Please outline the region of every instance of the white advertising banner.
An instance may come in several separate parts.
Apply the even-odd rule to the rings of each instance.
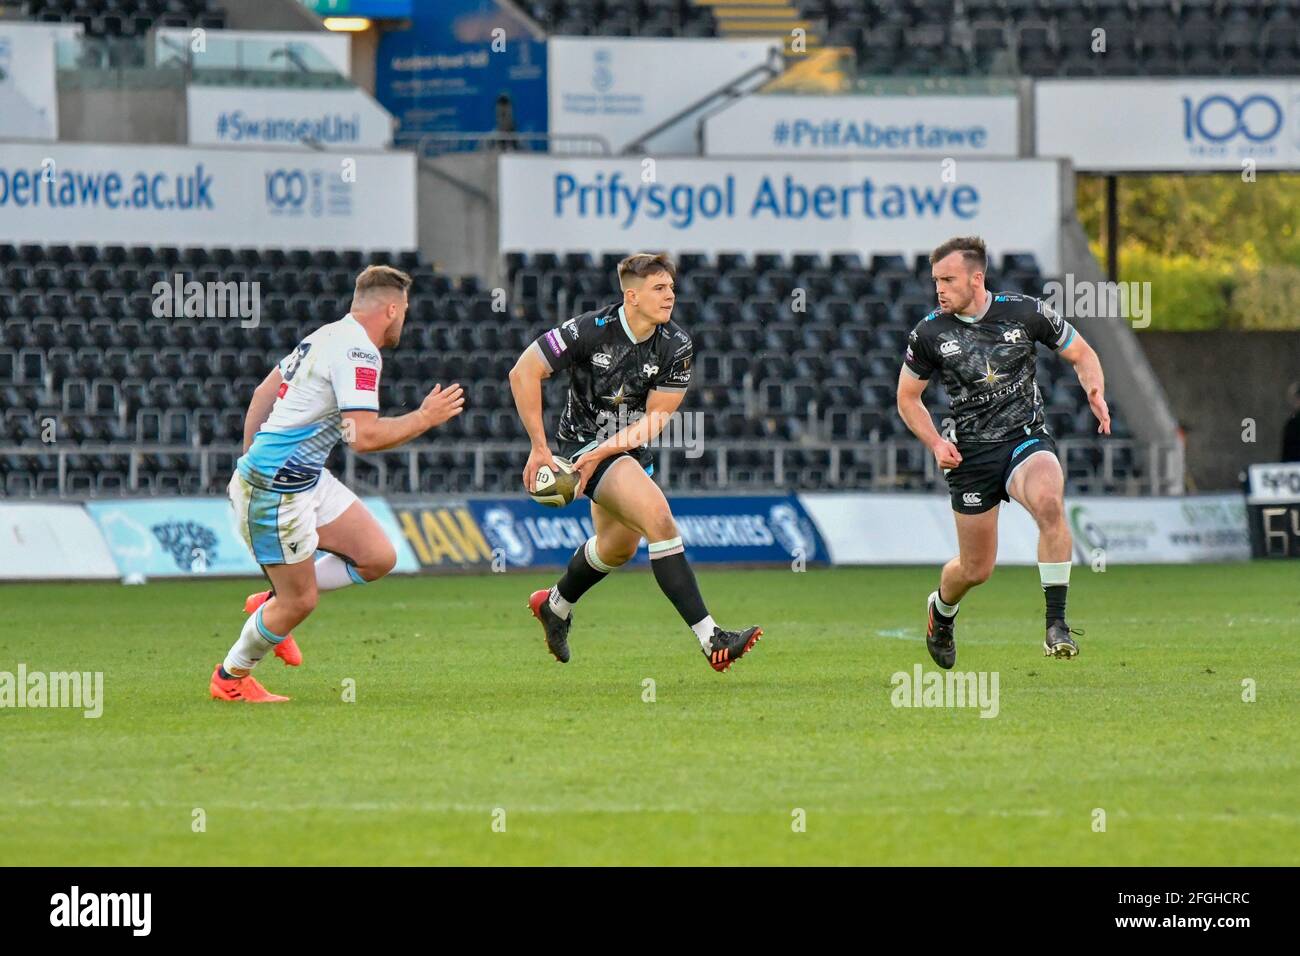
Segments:
[[[49,24],[24,23],[0,23],[0,139],[53,140],[58,139],[58,119],[55,44],[58,37],[69,32],[66,27],[61,29]]]
[[[688,105],[767,61],[781,46],[780,41],[675,38],[557,37],[547,41],[549,128],[551,134],[594,134],[604,137],[616,153]],[[697,118],[685,117],[682,121],[649,142],[650,148],[659,153],[697,154],[695,137]]]
[[[359,153],[345,158],[318,152],[59,143],[55,147],[0,142],[0,241],[44,243],[129,243],[146,236],[152,244],[192,245],[200,236],[204,245],[242,247],[408,249],[416,247],[415,157],[412,153]]]
[[[1244,500],[1239,494],[1197,496],[1124,498],[1101,496],[1070,496],[1065,505],[1074,540],[1076,564],[1190,563],[1247,560],[1251,556]],[[957,543],[950,503],[944,494],[865,494],[817,493],[798,496],[825,539],[833,564],[941,564],[957,553]],[[1015,502],[1003,504],[999,517],[998,563],[1008,565],[1036,565],[1038,531],[1028,512]]]
[[[756,155],[869,158],[958,157],[1009,158],[1019,155],[1018,99],[1013,96],[829,96],[755,94],[703,119],[704,153],[711,156]]]
[[[385,148],[391,144],[395,120],[376,102],[360,89],[316,89],[292,90],[190,85],[187,90],[188,136],[191,145],[224,145],[246,147],[299,147],[344,150]]]
[[[1144,79],[1136,80],[1042,80],[1035,83],[1035,122],[1036,154],[1041,157],[1068,157],[1080,171],[1200,170],[1219,169],[1242,171],[1245,160],[1252,160],[1257,168],[1300,168],[1300,83],[1277,79]]]
[[[604,159],[507,156],[499,160],[500,251],[583,250],[596,253],[646,249],[755,252],[778,248],[816,252],[860,251],[926,252],[951,235],[980,234],[996,252],[1033,252],[1047,275],[1060,271],[1060,172],[1056,161],[962,160],[951,177],[934,161],[647,159]]]
[[[0,549],[0,579],[113,579],[118,577],[117,567],[107,545],[94,522],[79,504],[0,503],[0,540],[5,543]]]

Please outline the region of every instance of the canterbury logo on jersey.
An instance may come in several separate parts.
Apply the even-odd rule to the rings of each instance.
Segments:
[[[941,343],[939,352],[941,356],[948,357],[959,354],[961,350],[960,344],[955,340],[947,340]]]
[[[612,357],[609,353],[601,352],[593,354],[591,361],[594,366],[604,369],[608,369],[611,365]]]

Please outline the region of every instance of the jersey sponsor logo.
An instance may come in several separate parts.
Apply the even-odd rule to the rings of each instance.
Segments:
[[[941,343],[939,351],[941,356],[945,357],[949,357],[960,354],[961,350],[960,343],[955,340],[947,340]]]
[[[357,367],[355,370],[355,388],[359,391],[376,391],[378,374],[377,370],[373,368]]]
[[[909,345],[906,350],[905,356],[905,360],[909,362],[914,362],[915,358],[913,350],[911,346]]]
[[[286,395],[290,385],[286,382],[282,382],[277,391],[277,397],[282,398]]]
[[[1013,458],[1026,448],[1031,446],[1039,442],[1039,438],[1034,438],[1019,444],[1013,451],[1011,457]]]
[[[378,354],[374,352],[357,348],[353,348],[348,351],[347,356],[349,361],[358,362],[365,362],[378,365],[380,359]]]
[[[606,352],[599,352],[592,355],[592,362],[593,366],[604,369],[608,369],[612,361],[612,356]]]
[[[562,324],[562,328],[570,333],[576,341],[579,337],[579,332],[576,318],[568,320]]]
[[[602,316],[600,317],[596,317],[594,321],[597,327],[601,327],[614,320],[614,316]]]
[[[1023,333],[1021,329],[1017,328],[1008,330],[1003,333],[1003,337],[1006,342],[1013,343],[1019,343],[1023,337]]]
[[[547,332],[544,337],[554,355],[558,357],[568,348],[559,332],[553,329]]]
[[[981,504],[981,493],[975,492],[965,492],[962,497],[963,504],[969,506],[977,506]]]

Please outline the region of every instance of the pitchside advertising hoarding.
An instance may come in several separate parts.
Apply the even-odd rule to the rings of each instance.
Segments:
[[[89,502],[84,507],[96,524],[121,576],[164,577],[214,575],[260,575],[261,571],[235,527],[232,508],[225,498],[186,498],[182,497]],[[395,570],[406,574],[418,570],[417,562],[399,529],[395,516],[384,499],[366,497],[363,501],[393,542],[398,558]]]
[[[95,524],[80,504],[19,503],[0,501],[0,579],[12,580],[65,579],[111,579],[119,576],[110,551]]]
[[[0,143],[0,242],[119,244],[141,236],[158,245],[191,245],[199,235],[206,245],[238,247],[409,249],[416,247],[415,157],[408,153],[355,152],[346,156],[297,150],[258,150],[112,145]]]
[[[937,157],[1011,158],[1019,154],[1019,105],[1015,96],[821,96],[772,94],[748,96],[705,118],[701,123],[704,154],[709,156],[904,157],[932,156]]]
[[[687,106],[772,59],[781,49],[780,41],[701,38],[670,39],[554,37],[548,41],[548,66],[549,130],[554,134],[589,134],[603,137],[616,154]],[[648,147],[663,154],[698,154],[695,132],[698,117],[687,117],[648,142]]]
[[[930,250],[946,236],[979,234],[996,250],[1032,252],[1047,275],[1060,272],[1060,170],[1056,161],[955,160],[951,163],[928,161],[645,159],[567,159],[517,156],[499,159],[499,233],[502,252],[583,249],[596,253],[646,249],[757,253],[777,247],[824,253],[880,248],[908,254]]]
[[[505,570],[538,566],[563,566],[594,532],[589,509],[582,504],[561,509],[544,507],[522,495],[514,498],[473,498],[460,501],[433,500],[394,504],[398,524],[423,568],[430,570],[449,569]],[[824,564],[829,557],[815,526],[794,494],[773,496],[674,496],[671,505],[677,525],[692,562],[751,564]],[[643,541],[632,564],[648,564],[648,549]]]
[[[1161,80],[1145,78],[1138,80],[1045,80],[1035,83],[1036,152],[1040,157],[1065,156],[1081,171],[1202,170],[1215,169],[1241,171],[1249,159],[1259,169],[1300,168],[1300,82],[1277,79],[1181,79]]]
[[[1187,563],[1247,560],[1251,554],[1244,499],[1238,494],[1143,498],[1068,496],[1065,509],[1073,537],[1075,562],[1102,571],[1110,564]],[[800,496],[811,517],[822,531],[833,564],[942,564],[956,553],[958,540],[947,496],[912,494],[881,495],[825,493]],[[999,515],[998,563],[1010,565],[1037,564],[1038,529],[1031,516],[1020,505],[1004,504]]]
[[[188,137],[190,144],[250,147],[299,147],[338,150],[381,149],[391,145],[395,119],[360,89],[317,90],[273,90],[220,86],[213,87],[192,85],[187,89]]]

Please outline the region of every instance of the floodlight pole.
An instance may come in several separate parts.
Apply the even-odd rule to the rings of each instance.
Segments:
[[[1118,274],[1119,219],[1118,204],[1118,178],[1114,173],[1106,176],[1106,264],[1108,280],[1114,282],[1119,281]]]

